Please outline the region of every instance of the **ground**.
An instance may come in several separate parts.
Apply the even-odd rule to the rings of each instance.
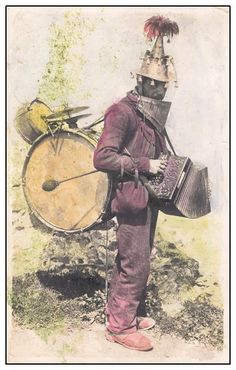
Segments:
[[[219,351],[210,349],[198,343],[187,343],[182,339],[169,335],[164,335],[156,334],[151,330],[145,333],[152,341],[154,345],[154,350],[147,352],[134,351],[125,348],[118,344],[111,343],[106,340],[104,336],[104,325],[100,324],[93,324],[88,328],[77,332],[73,330],[65,335],[55,338],[51,338],[48,343],[44,341],[31,330],[22,328],[13,324],[9,339],[10,349],[8,359],[9,363],[176,363],[211,363],[222,362],[227,356],[226,351]]]

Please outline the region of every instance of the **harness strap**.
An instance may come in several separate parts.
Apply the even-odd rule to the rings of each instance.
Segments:
[[[169,145],[173,153],[173,154],[177,156],[177,155],[172,144],[170,139],[167,133],[166,129],[164,129],[163,133],[166,138]]]

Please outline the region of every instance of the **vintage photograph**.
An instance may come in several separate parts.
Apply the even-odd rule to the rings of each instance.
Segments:
[[[229,291],[229,162],[230,140],[229,104],[230,6],[6,6],[7,88],[7,232],[7,364],[226,364],[230,362]]]

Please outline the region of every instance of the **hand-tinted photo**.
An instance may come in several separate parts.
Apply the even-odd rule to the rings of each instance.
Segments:
[[[7,364],[66,363],[83,364],[124,364],[229,363],[229,186],[229,7],[137,7],[133,6],[103,7],[24,7],[8,6],[7,11],[8,187],[8,290]]]

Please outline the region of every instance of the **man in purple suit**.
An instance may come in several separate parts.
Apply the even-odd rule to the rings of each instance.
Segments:
[[[137,75],[137,87],[117,103],[112,105],[106,112],[103,132],[98,142],[94,155],[94,166],[99,170],[112,173],[115,183],[111,206],[111,210],[117,218],[118,224],[117,237],[118,251],[109,290],[109,295],[106,310],[108,322],[106,332],[106,337],[109,341],[118,343],[130,349],[146,351],[153,348],[151,341],[137,330],[142,329],[148,329],[154,326],[154,320],[146,315],[145,302],[145,292],[150,269],[150,256],[157,221],[158,209],[149,199],[147,190],[140,180],[140,175],[150,176],[163,172],[167,162],[158,159],[161,153],[167,151],[164,136],[153,127],[164,126],[170,107],[170,102],[163,102],[169,82],[176,81],[173,59],[164,53],[163,36],[169,37],[178,32],[177,24],[163,17],[157,16],[146,21],[144,29],[150,39],[156,39],[152,51],[146,51],[141,68]]]

